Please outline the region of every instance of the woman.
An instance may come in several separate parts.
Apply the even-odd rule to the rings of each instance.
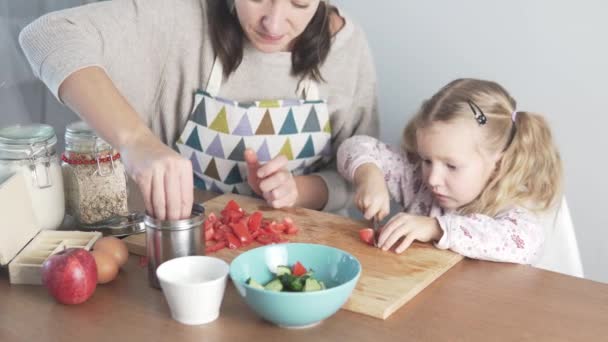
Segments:
[[[103,138],[119,150],[128,173],[139,186],[148,212],[160,219],[175,219],[189,216],[192,202],[192,185],[221,192],[255,193],[263,197],[274,207],[298,206],[333,211],[346,207],[350,199],[349,186],[335,170],[335,153],[342,140],[356,134],[377,135],[375,73],[368,46],[362,31],[333,7],[320,0],[114,0],[83,6],[49,14],[38,19],[22,31],[20,42],[35,74],[43,80],[56,97],[80,115]],[[183,156],[166,146],[175,143]]]

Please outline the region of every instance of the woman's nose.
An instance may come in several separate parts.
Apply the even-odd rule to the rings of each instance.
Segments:
[[[283,26],[286,20],[285,11],[282,7],[278,2],[273,2],[273,4],[269,6],[268,10],[262,18],[262,24],[266,32],[270,35],[281,35],[282,33]]]

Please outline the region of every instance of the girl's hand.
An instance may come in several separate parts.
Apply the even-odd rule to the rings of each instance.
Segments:
[[[137,184],[143,196],[146,212],[156,218],[162,220],[175,220],[190,217],[193,201],[193,176],[192,165],[190,161],[182,157],[151,134],[144,134],[144,136],[135,138],[120,148],[121,158],[129,175]]]
[[[367,220],[374,218],[381,220],[390,213],[390,196],[381,170],[375,165],[371,163],[367,163],[358,167],[355,172],[354,182],[356,186],[356,191],[354,199],[355,204]]]
[[[248,170],[248,183],[254,192],[261,196],[274,208],[292,207],[296,204],[299,194],[294,177],[287,167],[288,160],[285,156],[280,155],[263,165],[259,164],[256,153],[250,149],[245,149],[244,156]]]
[[[403,238],[403,241],[396,247],[395,252],[400,253],[404,252],[411,244],[415,239],[422,242],[437,241],[441,239],[443,232],[436,219],[425,216],[412,215],[405,213],[399,213],[390,219],[388,223],[383,227],[378,240],[378,247],[386,251],[396,244]]]

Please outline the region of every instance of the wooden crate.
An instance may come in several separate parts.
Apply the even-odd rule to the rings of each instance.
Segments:
[[[47,230],[41,232],[9,263],[9,278],[11,284],[41,284],[41,273],[42,265],[48,257],[66,248],[83,248],[90,251],[93,245],[103,234],[96,232],[64,231],[57,231]]]

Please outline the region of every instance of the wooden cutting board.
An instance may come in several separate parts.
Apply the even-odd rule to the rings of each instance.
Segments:
[[[415,243],[405,252],[399,255],[392,252],[385,252],[365,244],[359,240],[358,230],[369,225],[364,222],[336,215],[301,208],[276,210],[270,207],[264,202],[253,198],[230,194],[225,194],[203,203],[207,214],[211,212],[219,213],[229,199],[234,199],[248,213],[258,210],[263,212],[265,218],[280,219],[286,216],[290,216],[300,229],[296,236],[288,236],[290,241],[325,244],[347,251],[356,257],[362,265],[362,274],[353,293],[343,309],[349,310],[378,318],[385,319],[463,258],[462,256],[447,250],[440,250],[429,244]],[[124,238],[129,250],[132,254],[145,255],[146,251],[145,233]],[[223,249],[213,255],[229,262],[243,251],[260,246],[256,242],[251,245],[237,250]]]

